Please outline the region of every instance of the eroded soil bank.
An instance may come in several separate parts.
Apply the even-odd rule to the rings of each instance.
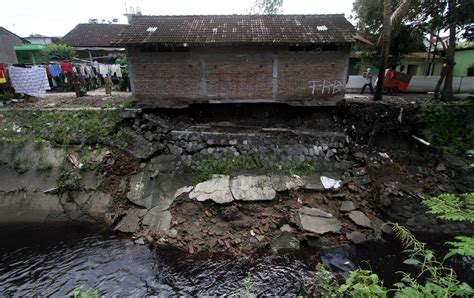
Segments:
[[[416,232],[472,234],[472,225],[444,222],[427,213],[420,200],[444,193],[461,193],[473,191],[474,173],[472,157],[444,154],[413,139],[413,135],[423,138],[427,135],[416,120],[420,107],[417,103],[366,103],[362,104],[346,104],[333,108],[291,108],[272,105],[199,107],[178,111],[101,110],[85,111],[18,110],[1,112],[0,175],[0,222],[82,221],[105,222],[118,231],[132,234],[138,244],[149,242],[181,249],[191,254],[226,253],[233,255],[247,254],[269,249],[278,250],[308,246],[324,248],[353,243],[359,244],[379,238],[391,231],[385,222],[397,222]]]

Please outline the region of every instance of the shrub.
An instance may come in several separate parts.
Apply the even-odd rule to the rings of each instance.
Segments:
[[[470,111],[474,107],[469,104],[458,104],[437,103],[426,106],[418,116],[421,123],[424,124],[431,134],[433,145],[445,151],[453,153],[464,153],[465,151],[474,147],[474,135],[471,122],[470,124]]]
[[[42,50],[42,54],[44,58],[44,60],[49,61],[58,61],[71,60],[75,58],[76,54],[74,48],[64,44],[49,44],[51,45],[46,45]]]

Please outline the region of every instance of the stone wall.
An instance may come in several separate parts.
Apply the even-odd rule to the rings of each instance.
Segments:
[[[325,163],[331,163],[349,159],[348,139],[344,133],[338,132],[322,132],[311,130],[295,130],[280,128],[267,129],[263,128],[243,128],[232,126],[194,125],[190,124],[173,125],[171,121],[165,120],[162,116],[144,113],[132,114],[126,112],[123,116],[134,123],[121,131],[119,138],[123,140],[116,145],[138,158],[146,160],[157,155],[166,156],[175,161],[174,166],[176,172],[188,172],[198,170],[202,160],[208,157],[218,160],[242,156],[254,156],[270,167],[283,163],[307,163],[319,167]]]
[[[347,77],[349,49],[341,45],[337,51],[290,51],[286,48],[261,47],[257,48],[218,48],[207,48],[191,47],[190,52],[143,52],[140,47],[132,47],[127,50],[135,98],[142,107],[185,107],[193,103],[250,102],[284,102],[296,105],[313,105],[330,104],[343,98],[345,84]]]

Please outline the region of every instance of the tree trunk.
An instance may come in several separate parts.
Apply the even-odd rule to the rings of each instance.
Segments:
[[[383,31],[382,50],[379,68],[378,80],[374,97],[374,100],[382,100],[383,83],[385,71],[388,63],[389,53],[390,48],[391,28],[391,0],[384,0],[384,10]]]
[[[444,80],[446,76],[446,67],[443,62],[443,65],[439,80],[438,81],[434,91],[434,99],[439,100],[440,98],[440,93],[441,85],[442,85]]]
[[[456,30],[456,26],[455,13],[456,15],[455,6],[455,0],[448,0],[448,6],[449,14],[453,17],[450,21],[449,28],[449,42],[447,50],[445,59],[446,67],[446,76],[443,90],[442,94],[443,100],[451,101],[454,100],[453,90],[452,86],[453,80],[453,70],[455,62],[454,60],[455,48]]]

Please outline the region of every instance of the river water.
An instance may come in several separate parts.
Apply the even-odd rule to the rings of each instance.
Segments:
[[[384,243],[335,249],[327,251],[317,251],[306,249],[291,253],[275,255],[271,254],[242,259],[216,258],[190,259],[174,252],[164,251],[134,244],[127,236],[118,235],[101,226],[87,225],[68,225],[51,224],[47,225],[0,225],[0,296],[65,296],[78,286],[83,285],[87,289],[93,288],[99,290],[101,294],[108,296],[139,296],[154,295],[167,296],[175,294],[186,295],[227,295],[244,293],[244,279],[250,274],[253,285],[252,294],[284,295],[294,296],[302,290],[301,280],[311,272],[317,262],[321,261],[333,272],[343,274],[358,267],[372,268],[389,286],[400,279],[393,272],[400,270],[411,271],[412,267],[402,264],[401,247],[396,238]],[[474,285],[474,273],[472,260],[467,258],[454,258],[449,265],[454,265],[460,279]],[[439,239],[431,243],[437,250],[442,252],[446,249],[440,243],[446,239]]]

